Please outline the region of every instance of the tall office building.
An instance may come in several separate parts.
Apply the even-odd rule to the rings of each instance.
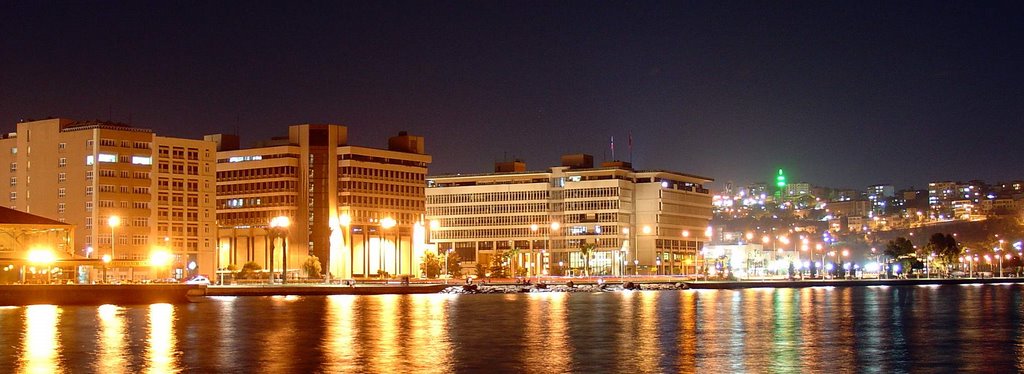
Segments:
[[[627,162],[610,162],[594,168],[592,156],[576,154],[562,157],[562,165],[543,171],[525,171],[525,166],[510,170],[499,164],[495,173],[433,176],[427,182],[427,218],[431,221],[430,239],[442,254],[456,252],[466,267],[479,262],[486,268],[497,255],[503,257],[511,253],[513,270],[517,275],[580,274],[586,263],[580,247],[595,244],[588,266],[591,274],[695,274],[704,266],[699,253],[708,238],[708,225],[712,215],[711,195],[704,185],[712,180],[704,177],[663,170],[637,171]]]
[[[423,138],[402,133],[389,139],[385,149],[349,145],[347,127],[339,125],[291,125],[287,137],[275,138],[250,148],[240,148],[237,135],[211,135],[206,138],[217,143],[217,218],[219,229],[217,269],[254,262],[267,269],[280,273],[285,265],[291,277],[307,276],[301,265],[311,256],[317,257],[325,274],[343,278],[376,276],[380,273],[418,275],[423,249],[423,227],[425,178],[431,157],[425,153]],[[270,221],[276,217],[288,217],[287,243],[275,234]]]
[[[8,133],[0,141],[0,163],[9,165],[8,184],[0,184],[0,193],[9,207],[76,225],[75,253],[96,259],[107,254],[113,258],[107,277],[120,280],[170,276],[183,277],[196,273],[209,274],[214,270],[213,252],[216,236],[215,213],[214,142],[159,136],[147,129],[108,122],[49,119],[19,123],[15,132]],[[154,251],[168,251],[175,256],[163,269],[152,269],[148,260]]]

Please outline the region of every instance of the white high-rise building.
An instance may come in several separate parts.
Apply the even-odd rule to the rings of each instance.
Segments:
[[[610,162],[594,168],[590,155],[571,155],[563,157],[561,166],[542,171],[525,171],[525,164],[509,170],[500,164],[495,173],[464,175],[444,175],[427,178],[427,217],[431,222],[430,241],[437,245],[440,254],[457,253],[470,274],[478,262],[486,269],[498,259],[510,259],[511,275],[541,275],[580,274],[587,268],[590,274],[696,274],[703,270],[704,262],[700,252],[710,235],[708,223],[712,217],[711,194],[704,186],[713,179],[683,173],[659,170],[636,171],[626,162]],[[593,246],[588,265],[580,249],[585,245]]]

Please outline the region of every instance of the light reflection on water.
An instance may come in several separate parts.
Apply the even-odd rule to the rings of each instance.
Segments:
[[[1024,370],[1024,285],[829,288],[622,292],[590,294],[544,293],[497,295],[417,295],[213,298],[197,304],[86,307],[43,305],[0,309],[0,366],[16,372],[382,372],[446,373],[503,371],[538,373],[593,372],[889,372],[926,371],[963,372]]]
[[[24,353],[22,357],[22,367],[25,372],[34,373],[46,373],[64,371],[57,358],[59,353],[59,335],[57,326],[60,310],[56,305],[34,305],[26,307],[23,339],[24,343]]]
[[[102,305],[97,308],[97,314],[99,322],[98,337],[98,359],[93,365],[95,372],[101,372],[114,373],[125,369],[126,362],[124,357],[125,351],[125,337],[126,335],[124,315],[124,308],[113,305]]]

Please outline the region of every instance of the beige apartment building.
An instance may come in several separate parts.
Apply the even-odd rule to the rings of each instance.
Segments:
[[[469,274],[478,262],[490,266],[495,257],[511,254],[513,275],[525,276],[582,274],[587,266],[580,249],[584,245],[596,245],[590,257],[588,273],[594,275],[664,274],[669,275],[695,274],[702,271],[703,261],[699,254],[707,240],[709,222],[712,217],[711,195],[704,185],[713,179],[683,173],[659,170],[637,171],[627,162],[608,162],[594,168],[592,155],[578,154],[563,156],[562,165],[543,171],[526,171],[525,164],[518,162],[496,164],[495,173],[433,176],[427,180],[427,217],[432,226],[430,239],[441,254],[457,253]]]
[[[109,122],[72,120],[58,118],[18,123],[16,131],[5,134],[0,141],[0,164],[5,165],[9,183],[0,183],[0,198],[11,208],[75,225],[74,254],[88,258],[111,257],[107,272],[108,280],[136,280],[172,277],[182,278],[195,274],[212,274],[214,270],[215,218],[215,151],[213,142],[160,136],[147,129]],[[149,260],[157,252],[169,252],[173,257],[154,267]]]
[[[324,274],[334,278],[375,277],[382,275],[418,275],[425,242],[423,219],[425,210],[424,194],[425,178],[431,157],[425,153],[423,138],[402,133],[389,139],[387,149],[349,145],[347,127],[329,124],[321,125],[304,124],[290,126],[287,137],[275,138],[250,148],[240,148],[237,135],[211,135],[206,138],[217,143],[217,219],[219,227],[217,269],[226,269],[230,264],[240,267],[249,262],[255,262],[263,268],[279,273],[286,269],[289,279],[308,276],[302,266],[309,256],[317,256]],[[287,217],[288,228],[275,230],[270,222],[277,217]]]

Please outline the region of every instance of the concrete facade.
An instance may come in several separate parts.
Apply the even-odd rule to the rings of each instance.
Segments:
[[[153,276],[150,272],[134,273],[134,267],[145,263],[154,251],[167,251],[173,254],[166,276],[185,277],[194,274],[211,274],[214,269],[213,252],[216,235],[215,215],[214,142],[158,136],[150,130],[116,123],[62,119],[20,122],[16,130],[0,139],[0,164],[7,166],[9,183],[0,184],[0,195],[8,207],[75,225],[75,253],[92,259],[108,254],[114,260],[108,273],[111,280],[142,280]],[[117,225],[111,225],[111,217],[116,217]]]
[[[320,260],[322,272],[336,278],[375,277],[380,273],[418,275],[423,249],[424,182],[431,157],[425,153],[423,138],[402,133],[389,139],[387,150],[349,145],[347,127],[333,124],[317,125],[290,125],[288,137],[276,138],[251,148],[237,149],[238,139],[223,135],[211,135],[206,138],[219,143],[217,160],[218,269],[255,262],[265,269],[281,272],[281,264],[286,262],[289,278],[309,276],[301,266],[312,254]],[[283,241],[274,238],[269,226],[271,219],[279,216],[288,217],[290,222],[287,232],[287,258],[282,251]]]
[[[586,265],[580,249],[583,244],[597,244],[589,262],[589,273],[597,275],[644,274],[696,274],[703,265],[699,256],[712,215],[711,196],[704,184],[711,182],[709,178],[668,171],[637,171],[625,162],[606,163],[596,168],[588,164],[585,157],[563,157],[563,165],[544,171],[432,176],[428,179],[427,198],[427,219],[432,222],[430,240],[440,253],[457,252],[469,274],[477,262],[488,266],[495,256],[512,253],[514,276],[580,274]]]

